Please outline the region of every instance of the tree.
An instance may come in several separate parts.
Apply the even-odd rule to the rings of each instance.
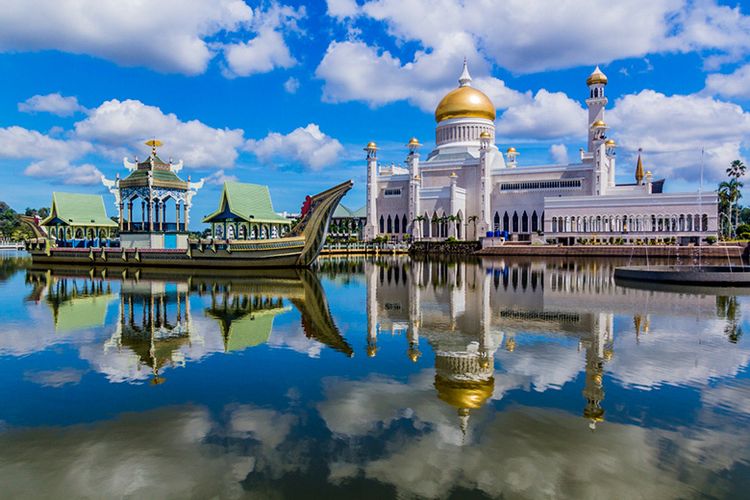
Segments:
[[[476,223],[478,219],[478,215],[472,215],[467,218],[467,224],[472,222],[473,226],[473,230],[474,238],[477,239],[476,228]]]
[[[425,219],[425,215],[419,215],[412,220],[412,236],[415,238],[422,237],[415,233],[421,233],[422,222],[423,223]],[[419,228],[419,231],[415,231],[416,228]]]
[[[746,174],[746,167],[741,160],[738,159],[733,161],[726,170],[727,175],[730,177],[730,184],[733,180],[730,202],[729,216],[731,221],[732,217],[734,217],[733,228],[737,225],[739,217],[738,202],[742,195],[741,190],[743,183],[738,180]]]

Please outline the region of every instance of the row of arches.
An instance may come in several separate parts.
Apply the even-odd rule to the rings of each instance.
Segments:
[[[274,224],[229,223],[225,224],[214,223],[212,226],[212,234],[214,238],[232,240],[244,240],[269,239],[278,238],[284,235],[287,229],[286,225]]]
[[[634,215],[574,216],[552,217],[552,233],[575,232],[589,233],[594,232],[693,232],[708,231],[708,214],[671,214],[669,215]]]
[[[501,220],[500,214],[495,212],[493,220],[493,226],[495,231],[505,231],[509,233],[527,233],[540,231],[543,226],[544,212],[539,217],[535,209],[529,217],[528,211],[523,211],[520,216],[516,210],[511,216],[506,210]]]
[[[137,192],[120,203],[120,231],[183,231],[187,227],[189,206],[175,194],[167,194],[159,197],[143,198]],[[174,222],[169,222],[169,213],[174,213]]]
[[[387,217],[381,216],[379,222],[379,229],[381,234],[404,234],[408,232],[408,221],[406,215],[387,215]]]
[[[51,227],[49,230],[49,235],[52,239],[65,241],[75,239],[87,239],[92,240],[97,238],[102,239],[110,238],[111,234],[109,230],[103,228],[95,229],[97,228],[73,227],[68,226],[66,227]]]

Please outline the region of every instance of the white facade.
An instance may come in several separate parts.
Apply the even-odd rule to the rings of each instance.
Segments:
[[[651,173],[642,171],[640,159],[633,184],[616,184],[616,144],[607,136],[608,128],[604,120],[607,101],[605,94],[607,77],[598,68],[588,77],[588,142],[586,150],[581,149],[579,162],[565,165],[518,166],[518,153],[512,147],[503,155],[494,144],[495,130],[494,121],[488,118],[488,110],[472,103],[471,99],[480,93],[473,89],[466,99],[466,109],[460,109],[461,100],[440,104],[436,113],[436,147],[423,161],[417,151],[419,145],[415,138],[410,141],[405,166],[379,165],[375,143],[366,146],[368,175],[366,240],[382,235],[397,240],[407,235],[417,238],[443,239],[449,237],[460,239],[479,239],[491,233],[496,236],[507,233],[510,240],[552,240],[571,244],[580,239],[598,239],[615,238],[633,242],[642,239],[678,238],[681,243],[695,242],[718,231],[717,197],[715,193],[662,193],[663,180],[653,180]],[[471,87],[471,79],[465,66],[459,88]],[[448,114],[444,106],[452,106]]]

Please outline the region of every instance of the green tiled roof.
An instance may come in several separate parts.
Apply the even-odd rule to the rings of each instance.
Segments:
[[[343,204],[339,203],[334,212],[332,216],[334,218],[350,218],[354,216],[351,210],[345,206]]]
[[[353,216],[357,218],[365,218],[367,217],[366,210],[366,205],[354,211],[353,212]]]
[[[267,186],[255,184],[234,182],[225,182],[218,209],[204,218],[202,222],[210,222],[216,217],[227,210],[240,219],[250,222],[257,222],[291,224],[290,220],[277,214],[273,208],[270,193]]]
[[[177,176],[174,172],[167,170],[162,170],[152,169],[154,181],[171,182],[185,182]],[[135,170],[122,181],[134,182],[132,181],[142,181],[147,184],[149,170],[140,170]]]
[[[45,225],[49,222],[55,219],[59,219],[68,225],[77,226],[119,227],[117,223],[110,219],[107,215],[104,203],[102,196],[85,194],[54,192],[50,216],[43,221],[40,225]]]

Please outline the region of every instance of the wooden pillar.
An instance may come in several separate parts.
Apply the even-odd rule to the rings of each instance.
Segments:
[[[175,210],[176,220],[175,218],[176,226],[176,231],[179,232],[180,230],[180,206],[179,201],[175,201]]]
[[[153,199],[149,196],[147,207],[148,205],[148,231],[153,231]]]
[[[125,206],[123,201],[121,200],[119,204],[119,229],[122,231],[124,228],[123,223],[124,225],[124,212]]]
[[[131,199],[128,203],[128,215],[127,230],[130,231],[132,230],[132,213],[133,203]]]
[[[188,232],[189,222],[189,204],[190,203],[186,202],[183,205],[183,210],[184,218],[183,216],[184,226],[184,230]]]

